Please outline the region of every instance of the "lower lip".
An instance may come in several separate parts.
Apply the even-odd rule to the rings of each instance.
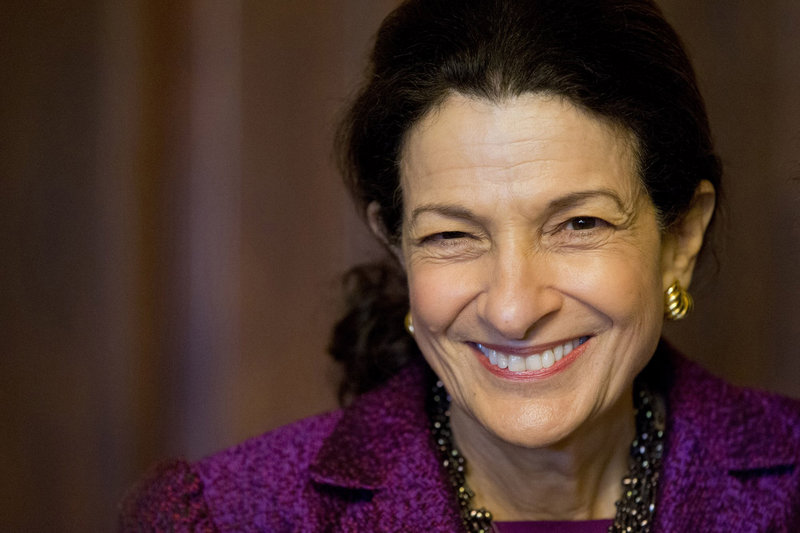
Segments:
[[[538,370],[529,370],[518,372],[514,372],[508,369],[503,369],[490,363],[488,358],[475,347],[473,347],[482,365],[491,373],[500,378],[513,381],[529,381],[540,380],[548,378],[567,369],[573,362],[585,352],[587,346],[592,339],[591,338],[574,349],[560,360],[555,362],[551,367]]]

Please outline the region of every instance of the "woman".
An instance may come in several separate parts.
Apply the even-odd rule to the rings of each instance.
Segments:
[[[659,339],[664,319],[680,319],[693,307],[687,288],[715,208],[721,173],[692,69],[676,35],[650,1],[409,0],[388,17],[378,33],[367,81],[344,121],[339,138],[347,184],[372,229],[389,251],[395,266],[357,268],[349,277],[351,310],[336,327],[331,350],[347,371],[341,394],[353,400],[343,410],[298,422],[191,465],[181,462],[165,466],[127,502],[122,528],[272,531],[632,531],[800,531],[800,406],[791,400],[729,386],[692,365]]]

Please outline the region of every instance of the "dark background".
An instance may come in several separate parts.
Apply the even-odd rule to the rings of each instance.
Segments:
[[[376,252],[340,187],[332,162],[331,130],[363,67],[370,36],[394,2],[389,0],[134,0],[128,1],[6,0],[0,13],[0,449],[0,531],[98,531],[114,529],[115,506],[127,487],[156,459],[180,454],[196,458],[273,427],[333,406],[336,372],[323,351],[337,308],[337,276],[347,266]],[[669,336],[696,359],[733,381],[800,397],[800,326],[795,309],[800,292],[797,269],[800,258],[800,4],[793,0],[662,0],[661,5],[684,38],[695,61],[726,171],[726,217],[720,226],[718,273],[712,261],[693,288],[698,301],[693,317],[669,329]]]

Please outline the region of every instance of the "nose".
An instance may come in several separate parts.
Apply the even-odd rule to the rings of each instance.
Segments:
[[[499,251],[492,257],[480,301],[479,308],[482,318],[495,332],[510,340],[522,340],[528,338],[532,332],[546,317],[550,316],[561,308],[564,296],[554,286],[557,265],[542,252],[511,247],[504,251]]]

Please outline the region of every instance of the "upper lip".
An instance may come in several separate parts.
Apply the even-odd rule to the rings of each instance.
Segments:
[[[585,336],[575,336],[558,341],[530,346],[514,346],[483,343],[475,343],[480,345],[487,349],[490,349],[508,355],[515,355],[524,357],[536,354],[540,354],[545,351],[575,340]]]

